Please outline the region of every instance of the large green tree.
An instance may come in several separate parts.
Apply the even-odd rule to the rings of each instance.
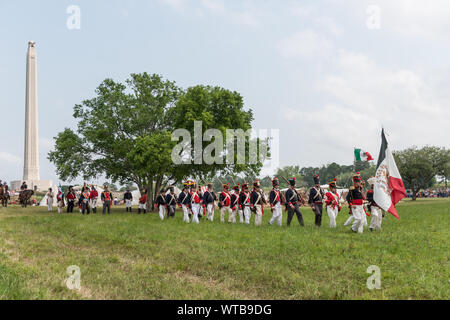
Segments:
[[[55,137],[55,149],[49,153],[48,158],[55,164],[60,180],[69,181],[81,177],[85,179],[96,178],[103,175],[112,181],[124,185],[134,183],[141,189],[147,189],[149,205],[153,206],[154,201],[161,188],[189,177],[194,178],[214,175],[217,171],[258,172],[262,166],[262,162],[252,165],[238,165],[225,163],[221,165],[207,164],[174,164],[172,160],[173,151],[178,141],[172,141],[172,134],[176,129],[185,128],[192,134],[189,142],[194,144],[194,121],[202,121],[202,131],[215,128],[224,133],[227,129],[250,129],[253,118],[251,110],[245,111],[243,99],[238,93],[217,87],[197,86],[184,91],[171,81],[165,80],[159,75],[143,73],[131,75],[123,84],[110,79],[104,80],[96,90],[96,96],[75,106],[73,115],[77,123],[76,131],[68,128]],[[200,142],[203,149],[212,142]]]
[[[444,175],[449,165],[450,159],[450,150],[433,146],[426,146],[420,149],[414,146],[410,148],[400,151],[394,153],[394,157],[406,188],[412,190],[413,200],[416,200],[417,193],[421,190],[432,186],[436,177],[440,175]]]

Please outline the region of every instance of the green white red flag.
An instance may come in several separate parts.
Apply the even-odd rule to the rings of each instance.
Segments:
[[[406,191],[400,174],[391,151],[390,152],[383,128],[382,135],[382,141],[375,178],[374,189],[374,200],[380,208],[390,213],[399,220],[399,216],[396,210],[395,205],[406,196]]]
[[[370,153],[365,151],[361,149],[355,149],[354,152],[356,161],[370,161],[374,160],[374,159]]]

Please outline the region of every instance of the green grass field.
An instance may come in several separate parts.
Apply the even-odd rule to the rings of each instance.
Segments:
[[[291,228],[270,227],[266,224],[272,215],[266,210],[263,227],[221,224],[216,213],[214,224],[203,222],[199,225],[183,224],[180,210],[175,220],[161,222],[156,214],[141,215],[125,213],[123,208],[116,208],[111,216],[48,213],[45,208],[24,208],[16,207],[0,208],[0,299],[450,299],[449,241],[450,237],[450,200],[430,200],[406,201],[397,207],[401,218],[398,222],[390,215],[384,220],[382,232],[366,232],[362,235],[354,234],[343,224],[348,216],[346,207],[338,216],[338,229],[331,230],[328,226],[329,220],[325,212],[321,229],[313,227],[313,212],[309,209],[302,209],[307,227],[300,228],[295,217]],[[67,278],[66,267],[77,264],[81,270],[81,291],[69,290],[64,283]],[[365,284],[370,274],[365,272],[371,264],[381,268],[381,290],[368,290]]]

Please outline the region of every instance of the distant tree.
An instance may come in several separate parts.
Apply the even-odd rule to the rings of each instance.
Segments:
[[[439,175],[445,175],[450,161],[450,154],[448,149],[432,146],[427,146],[420,149],[416,147],[412,147],[402,151],[394,152],[394,156],[398,167],[406,188],[412,191],[413,200],[416,200],[417,193],[421,190],[432,186],[434,182],[435,177]]]
[[[306,185],[304,182],[304,178],[300,172],[300,167],[298,166],[286,166],[278,169],[275,175],[279,180],[280,184],[280,187],[284,188],[288,187],[288,184],[283,178],[289,179],[295,177],[296,179],[296,186],[298,187],[302,187]]]

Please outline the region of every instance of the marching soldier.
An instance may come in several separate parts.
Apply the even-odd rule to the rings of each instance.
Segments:
[[[165,211],[167,206],[165,198],[165,190],[161,188],[160,193],[157,197],[154,204],[155,208],[158,208],[159,212],[159,216],[161,220],[164,220],[165,216]]]
[[[174,188],[172,185],[169,189],[170,191],[166,196],[165,200],[168,212],[168,218],[175,218],[175,215],[177,200],[176,196],[174,192]]]
[[[272,218],[269,223],[271,226],[275,221],[280,226],[282,226],[282,203],[283,205],[282,197],[281,193],[279,189],[279,182],[278,178],[274,178],[272,181],[273,188],[270,193],[269,198],[269,203],[271,207],[272,213]]]
[[[207,190],[202,194],[203,203],[202,207],[206,210],[206,214],[207,220],[211,221],[212,222],[214,218],[214,204],[217,197],[216,196],[213,190],[213,185],[214,184],[210,183],[207,186]]]
[[[147,212],[147,190],[145,189],[141,191],[141,196],[139,199],[138,214],[140,214],[142,209],[143,214],[146,214]]]
[[[263,206],[265,202],[265,199],[263,194],[261,190],[260,189],[260,183],[258,180],[254,182],[254,188],[251,194],[250,199],[251,207],[253,211],[256,215],[255,220],[255,225],[257,226],[261,226],[262,224],[262,217],[264,213],[264,209]]]
[[[132,212],[132,205],[133,197],[131,192],[128,188],[124,194],[124,199],[126,210],[126,212]]]
[[[67,202],[67,213],[73,213],[73,211],[75,203],[76,197],[75,193],[73,189],[73,186],[69,186],[69,190],[66,196]]]
[[[352,227],[353,232],[363,233],[363,230],[365,218],[365,214],[366,214],[364,209],[363,204],[365,198],[363,194],[363,190],[361,184],[361,177],[359,171],[353,178],[353,183],[354,185],[350,187],[349,192],[346,199],[351,209],[354,220]]]
[[[231,216],[230,214],[229,221],[227,222],[235,224],[236,222],[236,214],[238,213],[239,207],[239,199],[240,187],[241,186],[237,185],[233,187],[233,194],[231,194],[230,207],[232,211]],[[241,223],[243,222],[241,218]]]
[[[314,180],[315,186],[310,189],[309,198],[309,203],[311,206],[315,215],[315,225],[320,228],[322,221],[323,206],[324,190],[320,187],[320,182],[319,175],[315,175]]]
[[[286,192],[285,198],[286,198],[285,203],[288,214],[287,221],[288,228],[291,224],[295,212],[300,226],[304,227],[304,222],[302,214],[300,210],[300,206],[303,200],[300,196],[295,188],[296,184],[295,176],[294,178],[289,179],[289,188]]]
[[[111,208],[113,195],[112,194],[109,190],[107,186],[105,186],[104,190],[101,194],[101,200],[103,203],[102,214],[106,214],[106,209],[109,215],[110,214],[110,210]]]
[[[250,194],[248,186],[248,183],[244,183],[243,185],[242,183],[242,188],[241,192],[239,196],[239,207],[240,211],[239,213],[241,218],[241,222],[242,224],[244,220],[246,224],[250,224],[251,211],[250,208],[251,205],[250,200]]]
[[[329,190],[325,195],[326,210],[330,219],[330,228],[336,228],[336,221],[338,213],[341,211],[340,197],[338,193],[337,192],[337,180],[336,178],[331,182],[329,184]]]
[[[186,182],[183,189],[178,198],[178,203],[181,208],[182,208],[184,216],[183,217],[183,221],[187,223],[191,222],[189,216],[190,212],[191,196],[189,192],[189,190],[190,182]]]
[[[202,200],[200,195],[198,191],[198,187],[195,181],[192,185],[191,194],[191,198],[192,218],[192,222],[198,224],[199,224],[200,210],[202,204]]]
[[[98,193],[94,186],[92,184],[89,197],[90,201],[90,207],[91,207],[94,214],[97,213],[97,207]]]
[[[229,223],[232,220],[231,215],[232,217],[231,200],[231,196],[229,192],[229,183],[223,185],[223,190],[220,195],[219,198],[219,205],[221,216],[221,222],[224,223],[225,221],[225,215],[227,211],[228,213],[228,219]]]
[[[371,177],[367,182],[371,185],[371,189],[367,192],[367,201],[369,202],[369,206],[368,207],[372,217],[370,227],[369,226],[370,231],[372,231],[377,230],[375,229],[381,230],[382,221],[384,216],[384,212],[378,205],[374,200],[374,190],[373,192],[375,182],[375,178]]]

